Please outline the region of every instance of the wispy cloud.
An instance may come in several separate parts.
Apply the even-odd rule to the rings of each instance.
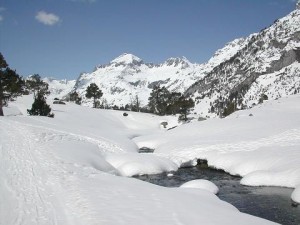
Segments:
[[[51,26],[56,24],[62,20],[56,15],[52,13],[48,13],[44,11],[39,11],[35,17],[37,21],[38,21],[44,24],[45,25]]]
[[[1,7],[0,8],[0,13],[4,12],[6,9],[7,8]],[[0,21],[1,23],[4,19],[4,18],[1,14],[0,16]]]

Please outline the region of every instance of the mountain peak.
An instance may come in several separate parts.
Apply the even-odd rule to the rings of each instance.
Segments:
[[[180,65],[184,68],[189,67],[191,63],[186,57],[182,56],[183,57],[172,57],[166,60],[165,64],[169,66],[173,65],[173,66],[177,67],[176,66]]]
[[[132,54],[126,53],[125,53],[112,60],[111,63],[120,64],[127,64],[125,65],[132,64],[140,64],[144,61],[138,57]]]

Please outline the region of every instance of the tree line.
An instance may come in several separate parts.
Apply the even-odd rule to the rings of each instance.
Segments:
[[[158,85],[153,88],[148,99],[148,103],[146,107],[141,107],[141,103],[138,95],[131,99],[131,103],[126,105],[123,107],[114,106],[109,108],[117,110],[124,110],[140,112],[144,112],[153,113],[159,115],[171,115],[180,114],[180,120],[187,120],[187,114],[189,113],[190,109],[194,107],[194,101],[190,98],[184,97],[181,93],[177,92],[171,92],[165,87],[161,87]],[[98,101],[103,95],[102,91],[99,88],[95,83],[91,83],[86,90],[86,97],[93,100],[93,108],[101,108],[100,102]],[[79,95],[75,92],[71,94],[77,96]]]
[[[150,95],[148,104],[149,110],[152,113],[159,115],[171,115],[180,114],[179,120],[187,120],[187,114],[189,113],[190,109],[194,107],[194,102],[191,98],[187,98],[182,95],[181,93],[177,92],[171,92],[165,87],[160,87],[159,85],[154,87]]]

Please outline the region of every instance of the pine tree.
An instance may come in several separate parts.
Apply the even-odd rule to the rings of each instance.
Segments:
[[[51,113],[51,109],[49,105],[46,102],[46,98],[44,93],[42,92],[38,92],[35,97],[35,99],[30,110],[28,109],[27,111],[29,115],[34,115],[43,116],[54,117],[54,115],[55,114]]]
[[[268,100],[268,96],[265,94],[261,94],[260,99],[259,97],[259,102],[257,103],[261,104],[265,101],[263,100]]]
[[[141,107],[140,106],[140,100],[137,94],[134,98],[135,99],[131,99],[131,111],[139,112]]]
[[[170,115],[172,114],[174,115],[178,113],[180,113],[180,108],[179,103],[178,105],[180,99],[182,96],[182,94],[177,92],[172,92],[170,95],[168,102],[167,108],[166,109],[166,113]]]
[[[224,109],[223,114],[224,117],[230,116],[229,115],[236,111],[236,103],[234,101],[230,101],[230,103],[229,101]]]
[[[82,99],[76,91],[73,92],[69,94],[71,95],[68,97],[70,97],[70,101],[74,102],[79,105],[81,105],[81,103]]]
[[[15,97],[22,94],[23,92],[24,82],[22,78],[15,72],[17,71],[12,70],[9,68],[7,63],[2,54],[0,52],[0,116],[3,116],[3,105],[4,101],[6,101]]]
[[[150,97],[148,98],[149,102],[148,104],[150,111],[151,112],[160,115],[165,115],[167,110],[168,103],[170,96],[170,92],[164,87],[160,88],[160,86],[155,86],[150,94]]]
[[[182,96],[183,97],[180,97],[177,103],[179,107],[179,113],[181,114],[180,119],[186,121],[187,121],[187,114],[189,113],[190,109],[194,107],[195,105],[194,101],[191,98],[187,99]]]
[[[48,83],[44,82],[41,78],[39,74],[35,74],[31,76],[26,80],[26,88],[34,93],[34,97],[36,97],[37,93],[43,93],[45,95],[51,94],[50,93],[48,89]]]
[[[90,99],[91,98],[93,98],[93,107],[96,108],[97,100],[98,99],[102,97],[103,95],[102,91],[99,88],[95,83],[91,83],[87,88],[86,90],[86,94],[85,96]]]
[[[50,94],[50,92],[48,89],[48,84],[41,79],[40,75],[36,74],[35,74],[30,77],[30,78],[26,80],[26,88],[34,93],[34,101],[32,105],[32,108],[27,110],[28,114],[31,115],[43,116],[54,117],[54,113],[51,113],[51,108],[46,102],[46,98],[45,96]]]

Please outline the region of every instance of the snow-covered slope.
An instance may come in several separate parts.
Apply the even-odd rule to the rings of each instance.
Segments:
[[[101,65],[97,66],[94,72],[81,74],[76,83],[75,88],[81,95],[86,102],[88,102],[84,95],[88,85],[93,82],[97,84],[103,92],[103,97],[107,100],[109,105],[125,106],[126,104],[130,104],[136,95],[139,97],[143,106],[148,105],[148,98],[152,89],[156,85],[164,86],[170,91],[174,91],[184,93],[190,86],[213,70],[217,66],[224,61],[229,59],[239,51],[244,45],[245,39],[238,39],[229,43],[223,48],[217,51],[213,57],[208,62],[203,64],[191,63],[187,58],[183,57],[170,58],[160,64],[155,65],[151,63],[144,63],[144,61],[136,56],[126,53],[116,58],[106,65]]]
[[[217,51],[215,55],[206,64],[201,64],[191,63],[187,58],[183,57],[170,58],[160,64],[155,65],[151,63],[146,63],[138,57],[128,53],[125,53],[114,59],[106,65],[98,65],[92,73],[82,73],[77,80],[74,89],[79,93],[83,99],[83,102],[89,104],[89,100],[85,98],[85,92],[88,85],[93,82],[97,84],[103,92],[103,96],[102,100],[106,99],[109,105],[124,106],[132,102],[136,95],[139,97],[143,106],[148,105],[148,98],[152,89],[156,85],[164,86],[169,90],[184,93],[193,83],[202,78],[214,68],[224,61],[230,59],[237,51],[243,47],[244,39],[238,39],[229,43],[223,48]]]
[[[257,225],[265,225],[274,223],[245,214],[241,213],[228,203],[222,201],[212,193],[205,190],[189,188],[164,188],[130,178],[121,177],[116,175],[133,171],[137,173],[167,171],[176,169],[177,164],[168,158],[157,155],[141,154],[137,153],[137,147],[132,140],[133,137],[154,133],[162,134],[167,131],[160,127],[161,120],[174,121],[174,117],[157,117],[148,114],[130,113],[126,118],[118,111],[92,109],[71,104],[63,105],[51,105],[55,114],[55,118],[20,116],[32,102],[32,96],[24,96],[4,109],[7,116],[0,118],[0,225],[22,224],[26,225],[61,224],[67,225],[96,224],[160,224],[165,225],[172,224],[199,224],[199,222],[209,225],[224,224]]]
[[[222,62],[209,73],[194,84],[187,90],[186,95],[191,95],[196,101],[195,111],[203,116],[210,115],[222,115],[224,108],[229,107],[230,104],[234,103],[236,108],[240,109],[251,106],[258,103],[260,96],[263,94],[267,95],[269,99],[273,99],[294,94],[300,92],[300,10],[297,9],[285,17],[278,20],[271,26],[259,32],[239,41],[235,41],[237,45],[235,54],[231,54],[231,57]]]
[[[57,80],[53,78],[49,78],[47,77],[43,79],[43,81],[49,84],[50,97],[51,99],[58,98],[60,99],[63,98],[70,93],[73,89],[76,82],[76,80],[69,80],[71,81],[65,80]]]
[[[97,84],[103,92],[103,98],[107,100],[110,105],[126,106],[126,104],[130,104],[136,95],[140,98],[142,106],[148,104],[148,98],[153,87],[156,85],[166,86],[169,90],[183,92],[198,79],[203,75],[196,72],[200,66],[200,65],[190,63],[186,58],[171,58],[162,64],[156,65],[145,63],[139,58],[131,54],[123,54],[110,62],[108,65],[101,65],[96,68],[94,72],[81,74],[76,83],[75,88],[82,96],[85,102],[86,100],[84,95],[88,85],[93,82]]]
[[[85,98],[86,87],[90,84],[95,83],[99,86],[103,93],[102,102],[104,98],[108,105],[124,106],[131,103],[137,95],[143,107],[148,104],[148,98],[152,89],[156,85],[166,86],[170,91],[184,92],[195,82],[206,75],[215,67],[225,60],[229,59],[233,55],[243,46],[244,39],[238,39],[228,44],[222,49],[218,50],[214,56],[206,64],[201,64],[191,63],[186,57],[180,57],[170,58],[160,64],[155,65],[151,63],[146,63],[138,57],[128,53],[125,53],[114,59],[106,65],[98,65],[92,73],[82,73],[74,85],[74,81],[67,82],[65,81],[57,81],[53,79],[44,79],[48,82],[52,92],[51,96],[58,96],[61,98],[65,97],[68,93],[75,90],[80,94],[83,99],[83,104],[91,105],[91,101]]]

